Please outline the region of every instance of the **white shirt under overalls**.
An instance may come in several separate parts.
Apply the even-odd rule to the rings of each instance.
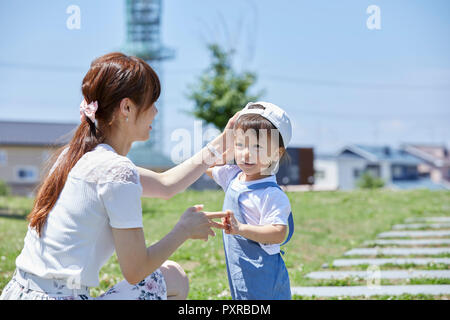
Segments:
[[[43,236],[39,237],[35,230],[29,227],[24,242],[24,248],[16,260],[16,266],[20,269],[43,278],[77,278],[80,284],[91,287],[99,286],[99,272],[101,268],[108,260],[114,252],[114,245],[111,228],[143,228],[141,202],[142,190],[137,169],[129,159],[116,153],[112,147],[106,144],[100,144],[93,150],[83,155],[70,172],[63,189],[55,205],[49,214],[43,230]],[[63,152],[58,159],[58,162],[67,153]]]
[[[264,189],[258,189],[243,193],[239,199],[239,206],[242,214],[245,218],[246,222],[251,225],[267,225],[269,224],[288,225],[288,218],[291,211],[290,203],[286,193],[275,187],[269,187]],[[230,181],[241,169],[236,165],[225,165],[223,166],[217,166],[213,168],[212,173],[213,178],[225,191]],[[265,182],[273,182],[277,183],[275,174],[268,177],[252,181],[240,181],[239,176],[241,172],[235,180],[231,183],[230,187],[237,191],[244,189],[248,186],[253,184]],[[280,244],[269,244],[265,245],[260,243],[260,246],[269,254],[276,254],[280,252]]]

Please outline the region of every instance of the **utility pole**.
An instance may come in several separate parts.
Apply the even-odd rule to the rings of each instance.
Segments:
[[[126,42],[123,49],[126,54],[136,56],[146,61],[157,73],[160,79],[163,84],[163,73],[162,62],[166,60],[174,58],[175,54],[173,50],[162,45],[161,33],[162,0],[126,0],[126,25],[127,29],[126,36]],[[147,148],[150,156],[156,152],[162,155],[164,143],[164,128],[163,124],[164,116],[164,109],[162,96],[160,97],[157,104],[158,111],[158,115],[152,124],[151,139],[143,143],[138,143],[140,148]]]

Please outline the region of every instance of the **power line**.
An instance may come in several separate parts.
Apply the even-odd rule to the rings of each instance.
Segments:
[[[259,76],[268,80],[294,84],[300,84],[310,86],[320,86],[340,88],[379,90],[390,90],[413,91],[423,90],[426,91],[450,91],[450,84],[433,85],[398,83],[367,83],[330,80],[317,79],[280,75],[261,72]],[[86,72],[87,68],[76,66],[65,66],[47,65],[24,63],[0,62],[0,68],[10,68],[30,70],[35,70],[55,72]],[[202,72],[205,70],[193,69],[166,69],[164,72],[168,74],[194,74],[198,72]]]
[[[278,75],[261,73],[260,74],[278,81],[299,84],[321,86],[333,87],[348,88],[363,89],[386,90],[395,90],[410,91],[425,90],[450,91],[450,84],[444,85],[434,85],[436,86],[428,85],[407,84],[393,83],[361,83],[340,81],[330,80],[324,80],[307,78],[287,76]]]
[[[75,66],[63,66],[49,65],[45,65],[25,63],[18,63],[0,62],[0,67],[3,68],[12,68],[16,69],[35,70],[43,71],[58,72],[74,72],[78,73],[80,72],[84,72],[88,69],[84,68]]]

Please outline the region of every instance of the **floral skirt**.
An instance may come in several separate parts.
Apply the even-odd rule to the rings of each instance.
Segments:
[[[19,275],[15,272],[13,277],[8,284],[4,287],[0,297],[0,300],[167,300],[167,290],[163,273],[158,269],[136,285],[131,285],[125,280],[123,280],[112,287],[103,294],[95,298],[91,297],[87,286],[80,290],[72,290],[67,288],[66,281],[62,280],[48,279],[44,279],[40,278],[40,281],[47,281],[48,285],[45,286],[46,290],[39,290],[35,287],[31,289],[28,283],[24,283],[24,278]],[[72,292],[70,295],[68,292]]]

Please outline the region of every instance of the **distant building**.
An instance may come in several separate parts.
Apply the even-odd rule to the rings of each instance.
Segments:
[[[419,176],[430,178],[433,182],[450,185],[450,155],[449,151],[445,146],[435,145],[411,144],[404,144],[400,147],[408,153],[422,160],[422,162],[418,167]]]
[[[24,122],[6,121],[0,121],[0,179],[6,181],[10,187],[13,194],[27,196],[31,196],[34,190],[40,181],[44,164],[55,150],[69,142],[78,124],[64,123]]]
[[[383,180],[386,188],[399,189],[408,189],[423,188],[436,190],[437,189],[448,189],[445,185],[433,182],[429,178],[420,176],[418,169],[423,161],[403,150],[392,148],[388,146],[371,146],[355,144],[347,146],[343,148],[334,154],[319,154],[314,161],[315,173],[315,183],[317,187],[327,188],[334,190],[351,190],[357,187],[357,182],[363,173],[367,172]]]
[[[276,176],[278,184],[283,185],[314,185],[314,151],[312,147],[292,147],[286,149],[290,160],[286,162],[281,164]]]

